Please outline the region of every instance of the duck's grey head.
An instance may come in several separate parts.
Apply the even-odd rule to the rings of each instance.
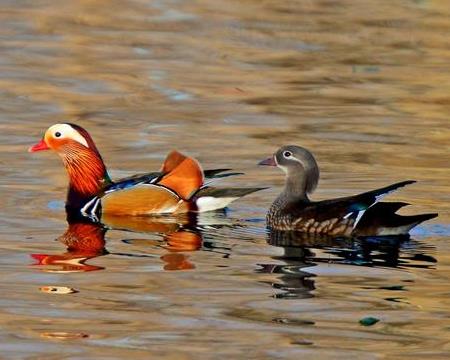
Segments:
[[[316,161],[312,154],[306,149],[302,147],[293,145],[290,145],[282,147],[271,157],[260,162],[259,165],[277,166],[285,172],[287,176],[287,182],[292,187],[296,187],[289,190],[304,194],[313,192],[317,186],[319,179],[319,169]]]

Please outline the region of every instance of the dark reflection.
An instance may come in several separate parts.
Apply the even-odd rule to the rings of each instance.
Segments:
[[[101,224],[78,214],[67,213],[68,226],[65,232],[57,238],[67,249],[63,254],[31,254],[32,258],[36,260],[35,266],[42,266],[42,270],[48,272],[85,272],[105,269],[100,266],[86,264],[87,260],[109,254],[118,256],[137,257],[154,257],[159,255],[126,253],[112,253],[105,249],[105,235],[107,231],[112,230],[128,231],[132,234],[136,233],[155,234],[162,236],[160,240],[155,240],[134,238],[124,239],[125,243],[137,245],[141,247],[155,246],[166,250],[167,252],[159,257],[164,264],[164,270],[185,270],[194,269],[195,265],[190,260],[186,252],[201,250],[222,252],[230,250],[214,246],[211,242],[204,242],[198,221],[198,217],[191,214],[178,217],[104,217]],[[215,220],[219,223],[214,227],[228,226],[226,219],[219,217]],[[212,226],[208,222],[208,218],[205,226]]]
[[[313,266],[314,264],[299,260],[303,257],[303,253],[299,258],[292,257],[290,256],[274,257],[274,259],[286,261],[286,265],[260,264],[261,268],[257,272],[279,274],[278,278],[278,282],[271,283],[271,286],[275,289],[284,291],[273,296],[277,298],[307,298],[312,297],[311,291],[315,289],[313,277],[316,275],[300,270],[303,268]]]
[[[351,238],[335,238],[328,236],[316,236],[308,234],[290,231],[269,231],[267,238],[268,245],[284,248],[284,255],[272,259],[285,262],[281,265],[261,264],[260,272],[280,274],[278,282],[271,284],[275,289],[282,289],[283,293],[274,295],[278,298],[304,298],[313,296],[310,291],[315,289],[313,279],[315,275],[301,269],[313,266],[319,263],[332,263],[372,267],[388,267],[409,268],[413,267],[430,268],[437,262],[434,257],[426,254],[430,248],[406,235]]]

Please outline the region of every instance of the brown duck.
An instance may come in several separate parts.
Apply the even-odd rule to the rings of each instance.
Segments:
[[[315,189],[319,180],[319,168],[312,154],[307,149],[297,146],[292,145],[281,147],[274,155],[260,162],[259,165],[277,166],[286,173],[286,181],[284,190],[275,200],[269,210],[266,220],[268,228],[279,230],[295,230],[317,235],[348,236],[378,236],[407,234],[413,227],[426,220],[436,217],[437,213],[422,214],[410,216],[403,216],[395,213],[398,209],[409,204],[401,202],[378,202],[382,197],[399,188],[415,182],[410,180],[397,183],[378,189],[352,196],[319,201],[311,201],[308,197]]]

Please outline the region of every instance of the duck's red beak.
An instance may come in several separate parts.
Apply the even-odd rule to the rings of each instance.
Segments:
[[[32,146],[28,149],[28,152],[34,152],[39,151],[46,150],[50,149],[44,139],[43,138],[40,142]]]
[[[259,162],[258,165],[273,166],[277,166],[277,164],[275,160],[274,156],[272,156],[268,158]]]

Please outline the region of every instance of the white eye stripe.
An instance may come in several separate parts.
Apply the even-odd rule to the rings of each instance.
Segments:
[[[51,126],[48,130],[52,137],[59,139],[67,138],[76,141],[86,147],[89,148],[89,146],[85,138],[76,130],[69,125],[67,124],[56,124],[52,126]]]
[[[299,163],[303,166],[304,166],[304,163],[300,160],[295,157],[291,156],[293,157],[290,157],[290,160],[293,160]]]
[[[287,151],[283,152],[284,159],[285,158],[291,161],[295,161],[302,165],[304,168],[305,166],[305,164],[299,159],[295,157],[292,153],[293,152]],[[287,157],[286,158],[285,154],[287,152],[291,155]]]

